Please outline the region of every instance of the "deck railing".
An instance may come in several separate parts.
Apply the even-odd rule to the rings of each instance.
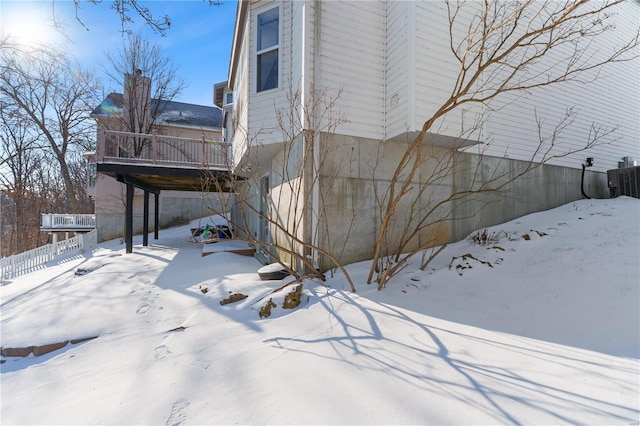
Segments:
[[[94,229],[96,226],[96,222],[95,215],[91,214],[42,214],[42,224],[41,229],[45,230],[66,229],[76,229],[80,230],[87,229]]]
[[[217,168],[226,168],[228,164],[228,144],[203,138],[197,139],[155,134],[144,134],[105,130],[98,130],[98,145],[97,160],[103,162],[119,162],[160,165]]]
[[[0,259],[0,279],[10,279],[20,275],[34,271],[41,268],[46,263],[60,257],[75,254],[92,247],[96,245],[96,230],[91,232],[54,243],[45,245],[29,251]]]

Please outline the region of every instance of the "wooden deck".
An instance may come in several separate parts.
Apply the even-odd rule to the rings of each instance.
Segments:
[[[99,130],[98,135],[98,143],[97,162],[114,162],[128,164],[163,165],[168,166],[179,166],[193,168],[214,168],[226,170],[228,166],[228,156],[229,144],[218,141],[208,140],[203,137],[199,139],[194,139],[156,134],[143,134],[104,130]]]
[[[218,141],[208,140],[204,137],[195,139],[156,134],[144,134],[98,129],[97,151],[95,157],[96,171],[110,176],[126,185],[125,204],[125,240],[127,253],[132,253],[134,187],[144,191],[143,211],[143,246],[148,246],[149,222],[149,194],[154,194],[155,208],[155,223],[159,223],[159,195],[162,190],[192,191],[201,192],[228,192],[230,188],[231,173],[229,144]],[[154,238],[158,240],[158,227],[154,228]]]
[[[141,134],[100,129],[98,133],[98,149],[96,153],[97,171],[111,176],[122,181],[125,176],[129,182],[137,182],[139,187],[148,189],[152,192],[163,190],[222,192],[226,190],[230,167],[229,156],[229,144],[223,142],[208,140],[204,138],[194,139],[156,134]]]

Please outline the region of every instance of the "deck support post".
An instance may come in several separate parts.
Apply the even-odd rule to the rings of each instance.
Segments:
[[[149,191],[144,190],[144,194],[143,217],[143,246],[148,246],[148,242],[149,238],[148,239],[149,229]]]
[[[160,194],[159,192],[154,194],[155,195],[154,199],[155,203],[154,214],[154,240],[158,240],[159,236],[159,200]]]
[[[155,239],[158,239],[158,228],[157,224],[158,208],[158,199],[160,192],[159,188],[149,185],[133,176],[124,174],[116,174],[116,180],[126,185],[125,227],[126,253],[132,253],[133,246],[132,242],[133,238],[133,212],[134,192],[136,187],[144,191],[144,195],[143,240],[143,245],[148,245],[148,229],[149,225],[148,221],[149,213],[149,192],[155,193],[156,199],[156,216]]]
[[[126,185],[126,191],[125,226],[125,234],[126,252],[127,254],[132,253],[133,249],[133,243],[132,245],[133,235],[133,212],[134,190],[134,186],[128,182]]]

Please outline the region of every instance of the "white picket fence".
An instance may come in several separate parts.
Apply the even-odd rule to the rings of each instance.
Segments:
[[[97,234],[95,230],[85,234],[81,234],[71,238],[57,242],[53,244],[48,244],[26,252],[0,259],[0,279],[9,279],[38,269],[46,263],[61,257],[75,254],[92,247],[97,244]]]

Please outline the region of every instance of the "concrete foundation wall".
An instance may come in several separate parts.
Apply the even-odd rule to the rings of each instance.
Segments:
[[[305,153],[303,137],[299,136],[292,141],[283,144],[283,149],[274,156],[271,161],[270,178],[270,216],[274,223],[270,225],[270,234],[273,242],[283,249],[276,252],[280,260],[300,268],[301,265],[291,253],[292,252],[302,256],[306,255],[302,246],[294,240],[309,241],[311,237],[309,232],[308,213],[309,184],[304,182],[302,178],[305,158],[310,154]]]
[[[252,173],[246,176],[244,182],[237,182],[238,190],[237,199],[242,200],[241,205],[235,205],[232,210],[232,221],[247,228],[239,231],[248,235],[249,239],[275,244],[282,250],[262,248],[281,261],[296,264],[295,257],[291,255],[292,252],[304,255],[303,249],[296,240],[304,241],[309,238],[309,225],[304,213],[307,208],[309,188],[305,187],[301,177],[302,163],[304,158],[302,139],[299,137],[289,143],[280,144],[281,149],[270,158],[263,159],[265,166],[260,168],[254,166]],[[263,213],[269,220],[261,219],[256,211]],[[272,262],[273,258],[265,255],[263,260]],[[262,188],[268,178],[268,190]]]
[[[237,237],[248,240],[258,237],[260,229],[259,215],[252,213],[251,207],[259,211],[260,209],[260,202],[259,185],[251,185],[251,180],[245,181],[239,181],[235,183],[238,193],[234,198],[241,201],[230,204],[231,220],[236,226]]]
[[[390,247],[402,247],[403,252],[460,240],[476,230],[497,224],[534,212],[549,209],[581,198],[581,169],[547,165],[532,165],[523,161],[492,157],[425,146],[422,154],[425,161],[412,178],[409,193],[396,207],[396,212],[389,224],[386,243]],[[320,169],[318,222],[309,226],[302,216],[309,193],[299,192],[301,182],[298,177],[300,161],[298,156],[277,154],[272,158],[268,199],[270,216],[289,231],[296,229],[298,238],[310,238],[304,227],[317,228],[319,246],[333,255],[343,264],[371,259],[388,200],[389,189],[396,167],[407,147],[407,143],[375,140],[342,135],[322,135],[319,149],[321,153]],[[606,174],[587,171],[585,178],[585,192],[593,198],[608,198]],[[260,179],[245,180],[247,199],[258,209],[260,205]],[[251,234],[259,238],[261,223],[257,215],[245,211]],[[288,245],[291,239],[272,225],[270,231],[272,240]],[[409,173],[404,170],[396,186],[396,195]],[[237,205],[232,216],[236,222],[242,219]],[[322,269],[331,267],[325,259],[320,259]],[[459,196],[468,191],[472,192],[471,196]],[[307,221],[314,217],[307,211]]]
[[[549,165],[540,166],[512,182],[505,185],[528,167],[528,162],[449,151],[426,146],[424,153],[430,159],[413,178],[411,193],[397,206],[395,219],[390,223],[387,243],[391,246],[399,245],[401,235],[412,235],[403,248],[404,252],[426,245],[437,245],[462,239],[477,229],[501,223],[534,212],[549,209],[581,198],[581,170]],[[373,258],[374,246],[385,209],[390,180],[406,145],[401,143],[388,143],[380,150],[380,141],[344,136],[334,135],[332,161],[326,161],[322,172],[321,191],[323,200],[320,223],[322,248],[332,252],[344,264]],[[606,174],[587,172],[585,176],[585,192],[593,198],[608,198]],[[427,211],[431,211],[424,227],[416,235],[410,232]],[[455,194],[470,189],[482,191],[472,196],[443,201]],[[423,192],[416,198],[415,194],[422,188]],[[351,167],[343,167],[347,159]]]
[[[165,195],[161,193],[159,215],[159,227],[161,228],[203,217],[210,216],[225,209],[233,201],[225,201],[212,194],[206,194],[204,201],[199,193],[186,193],[186,195],[170,194]],[[120,211],[109,210],[111,211],[96,212],[96,225],[98,242],[124,237],[124,229],[125,223],[124,206]],[[136,191],[134,199],[133,232],[140,235],[143,231],[143,196]],[[150,193],[149,202],[149,229],[152,233],[155,228],[154,195]]]

